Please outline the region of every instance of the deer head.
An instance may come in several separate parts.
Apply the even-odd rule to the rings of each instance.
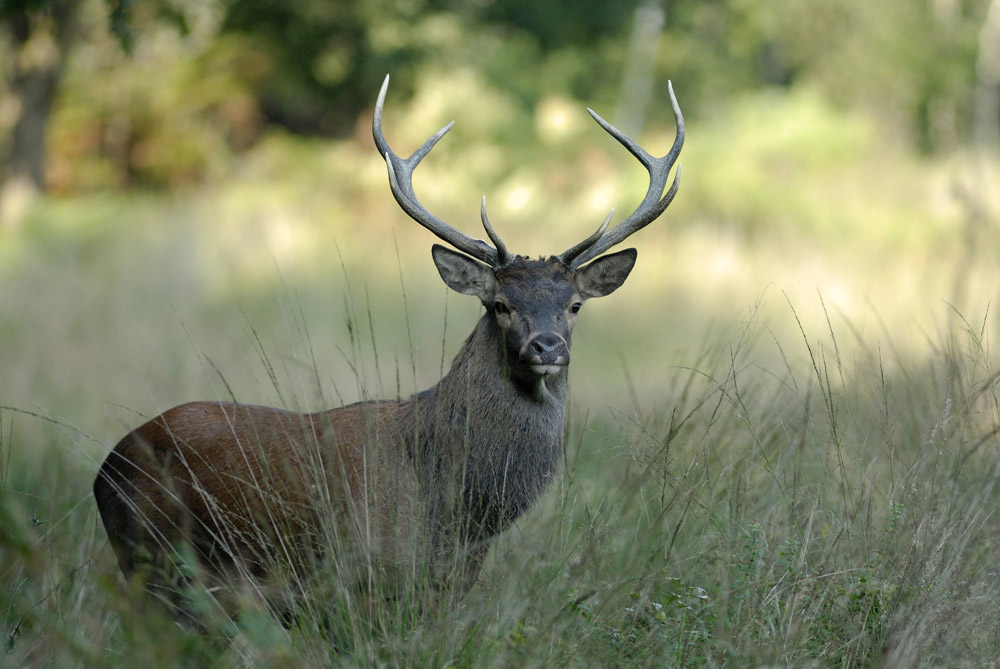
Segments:
[[[513,376],[523,378],[556,376],[564,371],[570,360],[570,338],[578,313],[588,298],[606,296],[621,286],[633,268],[638,253],[634,248],[598,257],[656,219],[670,204],[679,186],[680,166],[669,189],[663,194],[670,172],[684,144],[684,121],[671,85],[668,89],[677,126],[675,141],[665,157],[655,159],[630,138],[588,108],[593,118],[625,147],[646,167],[650,178],[647,194],[634,212],[609,231],[613,210],[594,234],[563,253],[543,260],[532,260],[509,252],[487,217],[485,195],[481,207],[481,222],[491,243],[471,238],[428,211],[418,200],[412,186],[413,170],[455,123],[448,123],[405,160],[393,152],[380,129],[389,79],[387,75],[378,96],[373,123],[374,140],[387,165],[391,191],[404,212],[460,252],[435,244],[431,254],[444,283],[457,292],[478,297],[501,335],[507,367]]]

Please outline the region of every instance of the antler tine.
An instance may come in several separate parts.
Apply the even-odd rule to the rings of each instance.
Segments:
[[[386,161],[391,191],[398,204],[412,218],[444,241],[461,251],[494,267],[502,265],[501,256],[506,258],[506,250],[484,217],[484,224],[491,239],[497,246],[496,250],[484,241],[470,237],[448,224],[425,208],[416,197],[412,185],[412,173],[419,163],[451,128],[455,121],[449,123],[431,137],[408,158],[402,159],[392,151],[382,132],[381,121],[389,80],[387,75],[380,90],[376,103],[372,127],[375,144]]]
[[[648,171],[650,178],[649,187],[645,196],[635,211],[623,221],[607,232],[603,232],[606,222],[601,231],[565,252],[558,257],[568,266],[577,267],[596,257],[644,227],[660,216],[670,204],[678,189],[681,169],[679,165],[669,190],[663,194],[670,172],[682,149],[685,133],[684,119],[673,91],[672,84],[668,82],[668,90],[677,130],[674,142],[669,152],[663,158],[655,158],[624,133],[606,121],[589,107],[588,112],[603,128],[623,145]]]
[[[486,208],[486,196],[483,195],[481,207],[481,217],[484,228],[488,236],[495,246],[497,255],[497,261],[499,265],[504,265],[508,263],[510,256],[503,242],[493,228],[488,218]]]
[[[564,264],[570,266],[575,258],[595,244],[602,236],[606,231],[615,210],[612,208],[608,215],[596,232],[581,242],[560,255],[559,258]]]

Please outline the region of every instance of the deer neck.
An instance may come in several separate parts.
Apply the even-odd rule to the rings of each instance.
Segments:
[[[436,487],[450,512],[460,511],[470,534],[482,539],[499,533],[533,503],[553,478],[562,455],[567,399],[567,372],[539,379],[527,373],[519,373],[507,361],[501,334],[491,315],[485,314],[456,356],[448,373],[436,386],[415,398],[418,428],[413,451],[425,470],[424,480]]]

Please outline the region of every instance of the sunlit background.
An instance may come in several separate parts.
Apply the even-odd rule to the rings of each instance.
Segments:
[[[317,363],[325,393],[404,395],[433,382],[454,351],[477,317],[476,301],[447,295],[430,262],[432,236],[397,210],[368,128],[375,95],[385,73],[392,73],[385,124],[389,140],[404,156],[449,120],[457,126],[417,171],[416,187],[426,206],[475,237],[482,194],[508,246],[529,255],[556,254],[590,233],[613,206],[619,221],[645,193],[646,174],[634,159],[589,119],[584,107],[592,106],[659,154],[668,150],[674,131],[665,84],[672,79],[688,124],[680,195],[661,221],[628,240],[641,250],[637,270],[619,295],[589,305],[578,332],[573,373],[575,398],[590,405],[621,405],[628,383],[644,403],[655,404],[664,366],[687,365],[708,331],[723,342],[761,304],[764,322],[781,333],[795,323],[789,303],[808,324],[831,321],[916,356],[960,315],[988,333],[997,326],[988,306],[997,295],[997,28],[987,21],[988,2],[803,3],[686,2],[654,3],[474,3],[460,9],[447,3],[199,2],[43,4],[42,10],[5,9],[4,76],[0,123],[7,155],[0,235],[2,403],[50,414],[110,440],[135,419],[127,410],[149,415],[187,398],[234,394],[242,401],[278,402],[260,357],[294,374]],[[296,401],[319,402],[313,380]],[[35,94],[45,76],[50,95]]]
[[[484,193],[493,223],[511,250],[532,256],[559,253],[591,233],[613,207],[617,223],[638,204],[648,184],[642,167],[588,117],[590,106],[660,156],[670,148],[675,129],[666,88],[671,80],[688,125],[679,195],[663,217],[627,241],[639,249],[638,265],[619,293],[586,305],[573,340],[572,415],[640,416],[663,406],[675,370],[729,355],[752,328],[753,364],[764,370],[813,364],[802,333],[832,357],[851,359],[853,346],[884,352],[885,373],[932,355],[957,332],[996,341],[1000,290],[1000,8],[996,0],[674,1],[375,2],[242,0],[62,1],[0,4],[0,189],[0,480],[21,508],[58,519],[51,492],[60,487],[84,505],[99,461],[125,431],[184,400],[220,398],[314,410],[369,397],[403,397],[435,383],[482,311],[475,299],[447,293],[430,260],[433,237],[397,208],[369,130],[375,98],[386,72],[391,76],[383,128],[393,149],[406,156],[449,120],[457,124],[417,170],[414,187],[426,207],[472,236],[482,236],[478,211]]]

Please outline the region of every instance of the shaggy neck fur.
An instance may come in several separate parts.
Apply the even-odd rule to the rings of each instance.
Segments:
[[[448,374],[435,386],[413,398],[416,430],[405,440],[415,463],[423,462],[420,478],[431,491],[433,525],[439,528],[459,528],[457,538],[464,542],[484,540],[501,532],[533,504],[554,477],[563,448],[567,394],[566,370],[543,379],[517,367],[517,360],[508,360],[500,332],[491,314],[484,315],[455,358]]]

